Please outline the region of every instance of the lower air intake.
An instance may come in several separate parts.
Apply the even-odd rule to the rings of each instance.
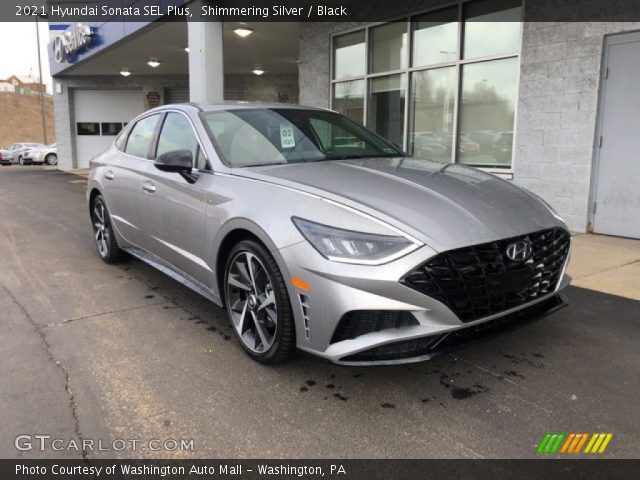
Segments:
[[[335,343],[341,341],[355,338],[368,333],[389,329],[418,325],[420,324],[410,312],[404,311],[368,310],[349,311],[343,315],[332,337],[331,343]]]

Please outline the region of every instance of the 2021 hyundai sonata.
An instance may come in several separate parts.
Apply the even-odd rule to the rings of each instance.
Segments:
[[[264,363],[283,361],[299,349],[341,364],[388,364],[422,360],[491,331],[548,313],[565,304],[559,292],[570,282],[565,273],[571,241],[566,225],[548,205],[532,194],[490,174],[469,167],[408,157],[392,144],[344,116],[327,110],[281,105],[243,103],[214,105],[169,105],[150,110],[130,122],[107,151],[92,160],[87,194],[98,253],[106,262],[115,262],[128,252],[174,277],[225,308],[241,345],[252,358]]]

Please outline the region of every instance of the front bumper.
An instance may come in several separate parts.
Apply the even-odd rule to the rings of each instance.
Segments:
[[[303,280],[309,286],[305,292],[290,285],[290,291],[296,324],[298,348],[338,364],[349,365],[380,365],[416,362],[428,359],[463,344],[473,343],[489,334],[539,318],[567,304],[558,293],[570,283],[570,278],[564,274],[568,256],[554,290],[521,305],[472,321],[464,322],[442,302],[402,284],[400,280],[409,272],[438,253],[426,246],[386,265],[376,266],[347,265],[326,260],[305,241],[279,250],[290,274]],[[336,338],[336,331],[344,314],[356,311],[395,312],[408,313],[416,319],[414,323],[398,322],[396,328],[384,328],[351,338]]]

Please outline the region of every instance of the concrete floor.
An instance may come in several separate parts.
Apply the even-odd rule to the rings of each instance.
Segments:
[[[224,311],[137,260],[113,267],[102,263],[95,252],[84,194],[84,179],[45,167],[0,167],[0,396],[0,458],[79,457],[79,452],[17,451],[13,443],[19,434],[50,434],[53,438],[103,440],[107,446],[115,439],[194,439],[194,451],[155,452],[151,451],[88,452],[88,458],[138,457],[441,458],[534,458],[536,446],[546,432],[612,432],[614,436],[604,456],[614,458],[636,458],[640,447],[640,356],[637,351],[640,320],[640,241],[585,235],[576,236],[570,270],[576,280],[567,292],[571,305],[551,316],[513,332],[418,365],[378,368],[342,368],[302,355],[286,365],[266,367],[253,363],[241,350],[232,336]]]

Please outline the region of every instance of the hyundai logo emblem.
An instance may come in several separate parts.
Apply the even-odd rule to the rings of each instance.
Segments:
[[[529,259],[532,253],[532,247],[531,243],[527,240],[521,240],[510,243],[506,249],[506,254],[509,259],[515,262],[523,262]]]

